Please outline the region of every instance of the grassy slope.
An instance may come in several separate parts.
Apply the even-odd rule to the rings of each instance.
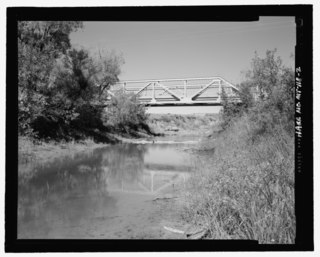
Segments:
[[[271,133],[252,140],[252,130],[249,120],[243,117],[227,130],[204,140],[202,146],[207,151],[202,151],[202,157],[198,157],[196,170],[188,185],[185,195],[186,204],[182,215],[186,221],[197,225],[208,230],[208,237],[218,239],[236,238],[257,240],[261,243],[294,243],[295,235],[294,188],[294,141],[292,137],[288,136],[284,130],[277,128]]]

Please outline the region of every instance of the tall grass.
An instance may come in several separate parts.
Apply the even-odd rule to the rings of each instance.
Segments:
[[[235,122],[228,129],[221,133],[211,142],[213,151],[201,161],[197,161],[198,165],[197,170],[189,181],[186,192],[186,204],[184,209],[183,216],[187,221],[207,229],[210,238],[219,239],[250,239],[257,240],[261,243],[294,244],[295,236],[294,184],[294,139],[279,125],[275,126],[271,132],[260,135],[254,133],[254,127],[248,116],[244,115]]]

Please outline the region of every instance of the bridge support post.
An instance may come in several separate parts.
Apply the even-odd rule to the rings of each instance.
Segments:
[[[221,80],[219,80],[219,86],[218,90],[219,94],[218,99],[218,103],[221,103],[221,97],[222,91],[221,84]]]
[[[155,82],[151,84],[153,84],[152,100],[152,102],[156,102],[155,95]]]
[[[185,80],[184,83],[184,99],[186,99],[187,95],[187,80]]]

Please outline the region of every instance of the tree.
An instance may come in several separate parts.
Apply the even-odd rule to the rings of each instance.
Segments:
[[[260,58],[256,52],[252,62],[252,70],[247,73],[247,79],[244,83],[248,88],[256,87],[258,94],[258,101],[256,101],[251,109],[251,114],[252,120],[256,123],[258,130],[263,131],[272,130],[275,125],[280,124],[290,133],[293,134],[294,120],[294,74],[293,70],[283,65],[280,57],[276,55],[276,49],[272,50],[273,51],[267,50],[265,58]],[[259,128],[263,125],[264,129],[262,130]]]
[[[48,90],[50,75],[55,63],[56,59],[66,52],[70,45],[69,34],[82,26],[82,22],[44,21],[22,21],[18,23],[18,76],[19,112],[18,116],[19,124],[19,132],[24,133],[30,130],[30,124],[46,107],[46,99],[45,94]]]
[[[46,94],[47,98],[47,108],[43,110],[41,116],[45,116],[48,122],[58,122],[60,128],[64,127],[66,131],[71,129],[66,126],[70,126],[77,130],[85,130],[102,127],[101,115],[103,110],[103,107],[106,103],[106,99],[101,96],[101,87],[108,88],[103,84],[108,82],[108,87],[118,81],[118,74],[120,74],[120,65],[117,56],[102,56],[98,59],[92,58],[87,50],[83,49],[70,49],[56,61],[56,64],[50,75],[50,79],[49,90]],[[40,119],[44,122],[46,120]]]
[[[106,96],[105,91],[109,89],[111,85],[112,85],[119,81],[118,77],[121,72],[121,67],[124,63],[123,55],[117,54],[113,51],[109,52],[101,51],[99,50],[97,53],[93,54],[93,61],[95,65],[95,73],[93,79],[95,84],[99,89],[99,100],[105,101],[106,99],[102,96]]]
[[[252,66],[246,75],[246,80],[240,84],[238,93],[241,100],[241,104],[236,104],[228,101],[224,91],[222,89],[222,103],[223,109],[221,115],[222,120],[221,124],[223,128],[228,127],[236,117],[240,117],[244,113],[249,114],[254,130],[253,134],[260,134],[272,131],[274,127],[280,125],[288,132],[292,134],[294,130],[294,74],[293,70],[283,65],[280,57],[276,55],[276,49],[271,51],[267,49],[265,57],[259,57],[256,52],[252,62]],[[254,90],[258,97],[254,99],[253,94]]]
[[[68,132],[72,128],[78,130],[101,126],[102,105],[106,102],[105,91],[113,84],[118,81],[118,77],[121,71],[120,67],[124,62],[122,56],[112,52],[106,54],[99,52],[99,55],[90,56],[89,52],[84,49],[71,49],[69,34],[82,27],[82,22],[29,21],[31,22],[18,22],[18,32],[19,104],[19,134],[37,133],[39,137],[59,137]]]
[[[272,50],[266,50],[266,58],[260,58],[256,52],[251,64],[252,68],[246,75],[248,82],[252,87],[256,87],[258,93],[258,97],[262,100],[269,98],[272,92],[273,88],[278,86],[281,80],[281,74],[283,67],[281,58],[275,56],[276,52],[276,49]]]

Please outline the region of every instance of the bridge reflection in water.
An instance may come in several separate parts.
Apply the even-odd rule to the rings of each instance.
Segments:
[[[161,145],[151,144],[144,145],[124,144],[94,150],[94,151],[64,158],[45,165],[35,164],[19,165],[19,180],[18,191],[19,209],[28,208],[34,204],[36,205],[46,202],[50,199],[59,199],[60,203],[70,198],[93,197],[96,195],[108,195],[113,192],[120,191],[129,193],[150,194],[156,193],[168,186],[185,180],[192,169],[188,154],[182,151],[177,150],[175,144],[165,144]]]
[[[141,145],[138,146],[143,153],[142,159],[140,155],[140,157],[127,156],[120,165],[114,167],[107,162],[109,165],[103,168],[106,175],[106,185],[109,192],[119,192],[141,194],[152,194],[157,193],[171,186],[181,183],[185,183],[186,179],[190,174],[191,167],[191,163],[188,163],[188,155],[185,153],[176,149],[174,145],[169,146],[167,145]],[[128,173],[137,174],[133,177],[129,178]],[[114,169],[117,169],[118,176],[114,176]],[[105,157],[110,159],[110,153]]]
[[[160,145],[151,144],[145,145],[121,144],[55,160],[54,162],[43,165],[37,164],[19,165],[18,194],[18,238],[88,238],[88,232],[95,234],[101,226],[105,229],[106,223],[110,218],[110,227],[112,223],[112,218],[116,216],[129,217],[132,209],[139,209],[144,200],[160,191],[185,180],[190,172],[191,168],[185,160],[189,157],[184,152],[177,150],[174,144]]]
[[[112,179],[107,179],[107,183],[108,191],[113,192],[122,192],[127,193],[142,194],[144,195],[157,193],[169,187],[173,187],[177,184],[185,184],[187,177],[191,174],[186,172],[151,170],[144,170],[144,172],[140,175],[139,180],[134,183],[128,183],[124,180],[120,180],[120,185],[113,183]]]

